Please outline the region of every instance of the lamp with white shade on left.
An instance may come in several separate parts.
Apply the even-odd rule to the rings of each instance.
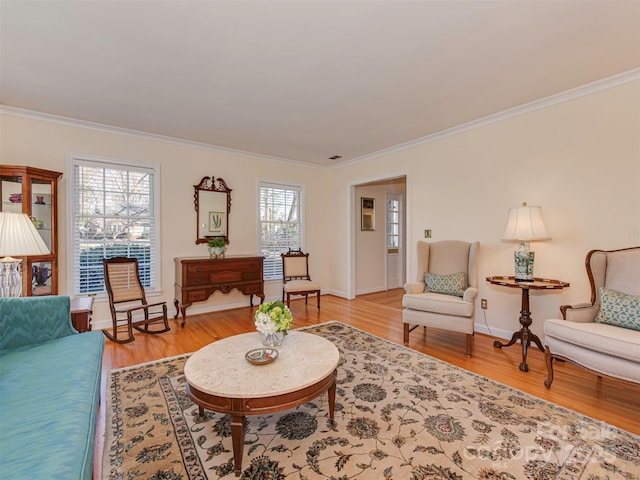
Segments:
[[[51,253],[28,215],[23,213],[0,212],[0,258],[0,284],[0,297],[19,297],[22,293],[22,282],[21,265],[22,259],[12,257],[16,256],[47,255]]]

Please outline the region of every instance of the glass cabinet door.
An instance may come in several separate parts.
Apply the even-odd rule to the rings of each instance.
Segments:
[[[38,179],[31,178],[31,218],[34,225],[50,251],[52,251],[52,188],[51,181],[47,181]]]

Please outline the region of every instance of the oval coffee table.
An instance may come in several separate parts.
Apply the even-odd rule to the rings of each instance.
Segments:
[[[231,426],[235,473],[238,477],[241,472],[246,416],[251,415],[261,415],[294,408],[328,392],[330,419],[334,418],[336,384],[336,373],[340,355],[334,344],[320,336],[293,330],[289,332],[281,346],[277,347],[280,356],[273,362],[265,365],[252,365],[245,358],[245,353],[261,346],[259,333],[255,332],[233,336],[215,342],[194,353],[185,364],[186,393],[199,407],[201,416],[207,410],[231,415]]]

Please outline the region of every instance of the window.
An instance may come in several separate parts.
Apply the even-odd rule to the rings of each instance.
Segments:
[[[387,198],[387,248],[389,253],[394,253],[398,251],[399,245],[400,223],[400,204],[398,200]]]
[[[102,259],[118,256],[134,257],[138,259],[140,277],[145,289],[159,289],[159,242],[157,236],[159,221],[158,203],[159,195],[159,167],[155,165],[145,165],[118,161],[71,158],[70,167],[74,175],[70,186],[71,194],[67,197],[73,199],[69,224],[72,247],[69,262],[69,280],[74,295],[105,293]]]
[[[260,182],[259,193],[259,205],[260,215],[259,219],[260,239],[259,251],[264,258],[264,280],[282,278],[282,260],[280,255],[290,248],[303,248],[303,239],[304,227],[302,215],[302,187],[264,182]]]

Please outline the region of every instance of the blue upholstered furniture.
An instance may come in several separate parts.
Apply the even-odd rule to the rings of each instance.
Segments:
[[[69,297],[61,296],[0,299],[0,478],[13,480],[26,479],[92,479],[94,440],[100,392],[101,362],[105,338],[100,332],[78,333],[72,328]]]

